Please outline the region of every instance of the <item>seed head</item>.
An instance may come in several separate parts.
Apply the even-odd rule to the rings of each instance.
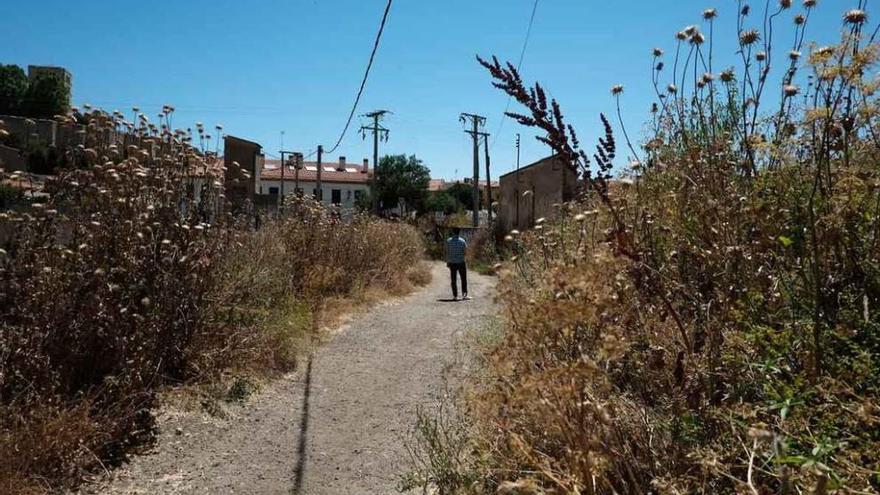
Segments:
[[[806,21],[806,20],[805,16],[801,14],[797,14],[794,18],[794,23],[797,25],[803,25]]]
[[[762,62],[766,60],[767,56],[766,52],[762,51],[756,54],[756,60],[760,61]]]
[[[799,51],[793,50],[789,52],[789,57],[792,61],[796,61],[797,60],[801,57],[801,52]]]
[[[705,37],[701,32],[697,31],[696,30],[692,36],[691,36],[690,40],[692,44],[697,45],[702,45],[705,41]]]
[[[717,15],[717,10],[714,8],[711,8],[704,10],[702,15],[704,19],[709,20],[713,19],[718,16]]]
[[[779,3],[781,9],[789,9],[792,5],[792,0],[780,0]]]
[[[720,73],[720,79],[724,82],[730,82],[734,80],[735,75],[733,70],[731,69],[726,69]]]
[[[680,41],[683,41],[687,39],[688,38],[688,34],[683,31],[679,31],[676,35],[676,39]]]
[[[677,93],[677,87],[673,84],[669,84],[667,88],[667,90],[670,94],[674,94]]]
[[[702,79],[705,83],[708,83],[714,81],[715,77],[712,73],[707,72],[703,74]]]
[[[867,20],[867,14],[864,10],[858,9],[852,9],[845,13],[843,17],[844,22],[850,24],[864,24]]]
[[[654,57],[658,57],[662,56],[664,52],[663,51],[661,48],[654,48],[653,51],[653,55]]]
[[[817,2],[817,0],[804,0],[803,2],[803,6],[806,8],[812,8],[816,6]]]
[[[618,95],[622,93],[624,89],[622,85],[618,84],[612,87],[611,92],[614,95]]]
[[[756,30],[752,29],[743,31],[740,35],[740,44],[744,46],[751,45],[755,43],[760,39],[760,33]]]
[[[687,36],[691,36],[696,32],[697,28],[693,25],[688,25],[690,26],[685,27],[683,31],[681,31],[687,35]]]
[[[800,92],[800,88],[798,86],[794,85],[785,85],[783,88],[784,95],[787,97],[791,97],[795,96]]]

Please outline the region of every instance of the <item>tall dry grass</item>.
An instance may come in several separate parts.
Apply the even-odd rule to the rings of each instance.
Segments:
[[[222,203],[225,171],[215,164],[217,155],[205,149],[211,140],[199,124],[198,138],[183,130],[170,131],[173,109],[167,106],[158,125],[141,115],[137,124],[124,121],[122,114],[91,110],[77,118],[86,122],[79,147],[68,150],[66,159],[78,167],[58,171],[45,201],[1,214],[0,290],[0,493],[26,493],[58,490],[75,484],[85,473],[115,464],[151,441],[154,425],[152,413],[158,391],[169,385],[214,379],[228,371],[272,372],[291,368],[316,327],[322,298],[351,297],[368,288],[402,292],[419,280],[422,243],[416,230],[363,216],[346,219],[304,199],[291,205],[292,214],[253,230],[246,222],[213,207]],[[75,118],[59,117],[64,126]],[[203,201],[194,201],[197,187]]]
[[[670,56],[655,48],[651,83],[658,95],[648,137],[639,147],[623,132],[632,168],[611,179],[618,147],[609,121],[602,116],[606,131],[592,156],[582,149],[556,101],[547,99],[541,86],[525,87],[514,66],[482,61],[497,83],[527,109],[515,119],[546,132],[541,139],[583,174],[583,199],[562,207],[559,223],[539,225],[527,234],[509,238],[516,256],[506,264],[499,295],[506,304],[506,331],[501,342],[485,353],[489,362],[462,401],[471,418],[463,448],[460,431],[434,436],[423,459],[446,459],[442,465],[468,472],[440,472],[428,461],[415,466],[420,479],[446,493],[870,493],[880,492],[880,248],[880,157],[876,30],[869,30],[864,6],[844,13],[842,38],[836,46],[810,46],[804,41],[810,15],[819,15],[815,1],[805,1],[797,13],[790,2],[768,2],[766,15],[740,2],[736,19],[740,66],[712,73],[714,27],[719,18],[714,8],[703,12],[703,26],[682,29]],[[779,22],[794,22],[793,39],[779,39]],[[615,85],[611,95],[620,106],[624,88]],[[771,60],[785,72],[772,76]]]

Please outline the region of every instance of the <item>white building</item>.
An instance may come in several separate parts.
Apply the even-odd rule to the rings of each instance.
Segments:
[[[345,157],[339,157],[338,162],[323,163],[320,177],[323,203],[337,205],[343,208],[353,208],[360,197],[368,194],[371,173],[368,159],[364,159],[362,165],[347,164]],[[297,188],[305,194],[311,194],[317,196],[318,166],[317,162],[303,162],[303,168],[298,171],[288,164],[282,171],[280,160],[267,159],[255,185],[257,194],[282,195],[290,195],[295,193]]]

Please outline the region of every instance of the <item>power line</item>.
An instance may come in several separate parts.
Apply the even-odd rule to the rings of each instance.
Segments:
[[[388,0],[378,32],[374,44],[365,73],[355,100],[346,123],[339,138],[333,148],[325,153],[332,153],[338,148],[345,136],[357,109],[358,104],[363,92],[372,66],[387,19],[392,4],[392,0]]]
[[[521,68],[526,50],[529,42],[532,29],[539,0],[535,0],[533,6],[526,34],[517,65],[517,72],[521,71]],[[506,119],[506,114],[509,110],[512,97],[513,96],[509,95],[508,96],[504,111],[499,120],[499,125],[492,143],[492,147],[493,149],[499,137],[505,121]]]

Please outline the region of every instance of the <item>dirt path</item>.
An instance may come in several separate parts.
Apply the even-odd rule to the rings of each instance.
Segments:
[[[155,451],[114,472],[111,479],[94,484],[88,490],[93,493],[124,493],[377,494],[396,493],[395,485],[408,460],[402,442],[413,422],[415,406],[432,403],[443,390],[442,368],[454,359],[454,345],[464,332],[480,326],[495,313],[493,279],[469,272],[473,300],[455,303],[439,301],[449,297],[448,272],[444,265],[434,265],[432,284],[405,298],[382,305],[355,319],[328,344],[317,350],[309,366],[272,385],[223,420],[196,413],[178,414],[168,413],[161,420],[162,431]]]

